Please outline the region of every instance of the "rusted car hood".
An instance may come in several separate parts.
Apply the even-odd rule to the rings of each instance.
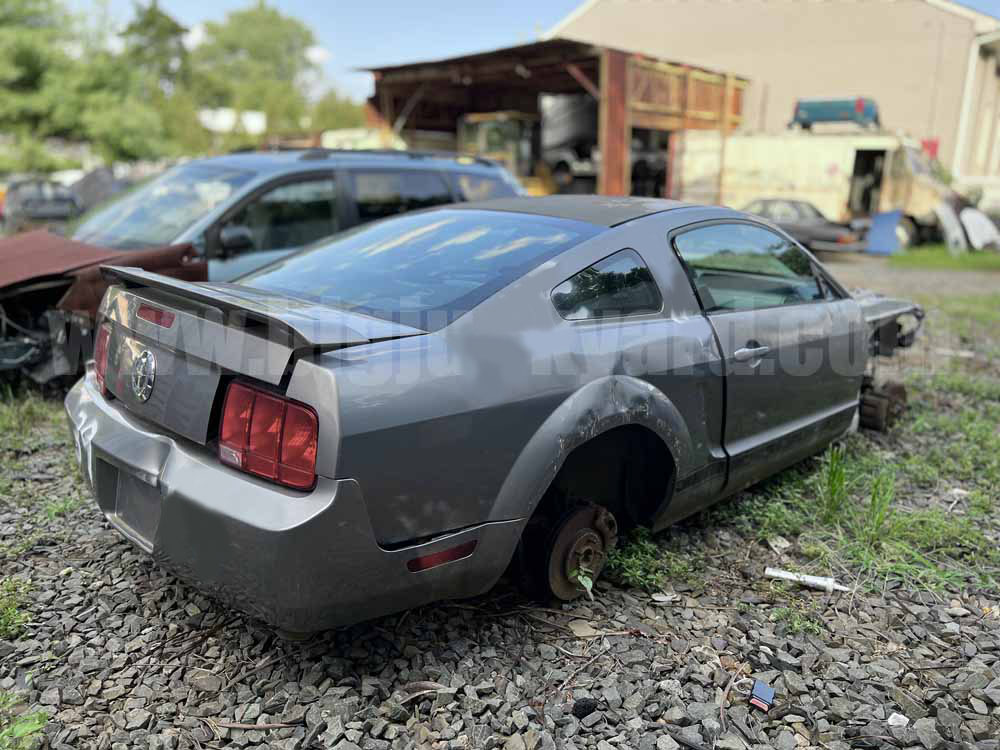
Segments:
[[[44,276],[57,276],[87,266],[105,262],[121,254],[121,252],[80,243],[43,230],[37,230],[16,235],[0,240],[0,288],[14,285]]]
[[[188,281],[203,281],[207,279],[207,263],[197,257],[195,250],[189,245],[177,245],[139,250],[115,250],[82,243],[40,229],[0,240],[0,289],[17,286],[38,279],[65,276],[75,279],[57,306],[61,310],[83,312],[94,315],[107,286],[100,272],[101,264],[112,262],[117,265],[136,266],[152,272]]]

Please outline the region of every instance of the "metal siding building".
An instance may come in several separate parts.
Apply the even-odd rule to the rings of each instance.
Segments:
[[[553,35],[733,71],[751,79],[746,98],[742,128],[777,133],[791,121],[795,101],[800,98],[869,96],[878,102],[884,127],[921,139],[938,139],[940,162],[968,184],[1000,175],[1000,132],[996,126],[1000,110],[1000,81],[997,52],[1000,45],[1000,20],[947,0],[588,0],[549,32]]]

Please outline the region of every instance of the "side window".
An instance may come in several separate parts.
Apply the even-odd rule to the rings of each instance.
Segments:
[[[453,179],[458,192],[462,200],[469,201],[485,200],[500,197],[511,197],[517,195],[516,190],[508,183],[500,178],[470,173],[458,173],[453,175]]]
[[[576,320],[626,316],[644,313],[658,312],[662,306],[661,296],[649,270],[640,256],[634,250],[624,249],[581,271],[553,289],[551,297],[554,305],[561,316],[569,320]]]
[[[297,248],[335,233],[338,229],[337,223],[335,181],[331,178],[325,177],[280,185],[255,198],[225,222],[221,232],[226,232],[228,227],[244,227],[248,230],[249,244],[242,251],[247,252]]]
[[[771,204],[769,218],[776,222],[794,222],[798,220],[799,216],[795,207],[790,203],[786,201],[776,201]]]
[[[813,270],[811,260],[795,244],[764,228],[746,224],[718,224],[695,229],[677,236],[674,241],[675,248],[687,267],[689,276],[706,312],[745,310],[805,303],[824,299],[825,295]]]
[[[431,171],[420,170],[406,171],[375,170],[371,171],[355,171],[352,175],[353,187],[360,223],[414,210],[454,202],[449,187],[439,174]]]

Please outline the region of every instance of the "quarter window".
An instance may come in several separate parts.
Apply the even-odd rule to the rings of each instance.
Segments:
[[[745,310],[805,303],[824,299],[824,294],[807,255],[793,243],[767,229],[747,224],[719,224],[699,228],[677,236],[674,241],[675,248],[685,263],[692,283],[706,312]]]
[[[590,266],[559,285],[552,291],[552,300],[560,315],[569,320],[604,318],[658,312],[662,306],[661,296],[649,270],[637,252],[626,248]]]
[[[419,209],[453,202],[449,187],[439,174],[431,171],[404,171],[375,170],[369,171],[355,171],[352,175],[353,185],[360,223]]]

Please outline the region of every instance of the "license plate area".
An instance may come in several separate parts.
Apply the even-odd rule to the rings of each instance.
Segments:
[[[111,522],[128,538],[147,552],[151,552],[160,518],[162,498],[158,488],[144,481],[138,477],[102,459],[98,459],[97,490],[99,504]]]
[[[208,434],[208,427],[220,380],[220,370],[209,363],[202,362],[156,344],[132,336],[119,328],[113,336],[109,350],[108,371],[106,382],[109,390],[129,411],[146,420],[200,444],[205,444]]]

